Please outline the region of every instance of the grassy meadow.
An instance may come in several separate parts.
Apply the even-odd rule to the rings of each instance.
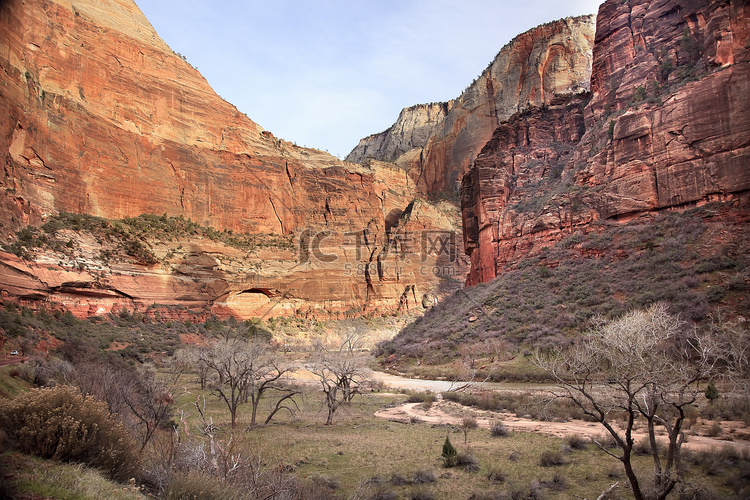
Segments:
[[[176,408],[184,410],[189,428],[199,425],[198,413],[193,404],[199,396],[201,405],[206,395],[206,413],[212,414],[225,443],[232,435],[238,449],[261,456],[267,467],[282,467],[302,477],[329,486],[332,495],[342,498],[424,498],[447,499],[476,497],[493,499],[493,495],[526,493],[518,498],[530,498],[531,490],[537,490],[540,498],[596,497],[617,480],[618,462],[599,451],[590,443],[585,450],[571,450],[565,440],[533,433],[512,433],[507,437],[491,437],[488,429],[476,429],[468,432],[468,444],[463,445],[463,432],[457,427],[419,423],[404,424],[378,418],[373,415],[379,408],[404,402],[409,395],[376,392],[363,396],[337,414],[333,426],[325,426],[325,409],[321,396],[314,386],[305,389],[303,397],[299,399],[299,410],[294,415],[284,414],[274,423],[249,430],[242,424],[250,420],[247,406],[238,416],[238,424],[232,434],[223,404],[200,391],[198,386],[186,378],[182,393],[176,401]],[[464,467],[444,468],[440,452],[447,435],[459,452],[472,454],[478,460],[479,470],[469,471]],[[545,453],[559,454],[562,458],[560,465],[544,467],[539,463]]]
[[[325,426],[326,410],[321,389],[309,381],[301,389],[293,412],[280,412],[270,424],[248,428],[251,405],[240,405],[235,428],[231,428],[227,406],[206,388],[202,390],[195,373],[182,373],[172,386],[171,415],[144,449],[138,452],[143,476],[137,480],[117,483],[85,465],[40,459],[9,450],[0,456],[0,464],[8,481],[5,486],[7,498],[62,498],[66,499],[111,498],[265,498],[248,487],[248,473],[259,482],[276,485],[280,492],[267,498],[400,499],[546,499],[597,498],[614,484],[619,483],[605,498],[632,498],[620,463],[587,440],[575,435],[564,439],[534,433],[512,432],[497,438],[487,429],[470,429],[466,445],[461,427],[420,422],[400,423],[373,416],[378,409],[434,397],[393,392],[378,386],[337,411],[333,425]],[[719,448],[699,453],[684,451],[686,484],[682,498],[743,498],[750,490],[750,454]],[[0,388],[3,398],[22,397],[33,386],[21,378],[17,367],[0,368]],[[463,465],[445,468],[440,454],[447,436],[463,459]],[[472,398],[449,398],[462,404],[458,415],[494,415],[485,408],[472,407]],[[213,459],[228,462],[211,470],[197,465],[196,453],[211,457],[210,449],[218,450]],[[654,465],[646,453],[636,456],[636,466],[646,478]],[[166,365],[155,372],[156,377],[166,382],[174,376]],[[261,403],[258,421],[264,422],[271,400]],[[245,464],[242,478],[230,470],[233,463]],[[297,484],[292,494],[283,488],[286,484]],[[301,360],[301,356],[288,354],[289,359]],[[154,488],[160,477],[162,489]]]

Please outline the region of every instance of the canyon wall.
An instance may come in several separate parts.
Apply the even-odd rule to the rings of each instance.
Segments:
[[[622,222],[652,211],[684,208],[710,201],[721,201],[745,211],[750,203],[750,77],[750,7],[741,2],[669,0],[656,2],[634,0],[604,2],[598,12],[590,100],[584,107],[579,97],[560,97],[554,105],[516,116],[496,129],[493,137],[462,181],[464,244],[472,264],[467,284],[489,281],[522,255],[529,255],[578,231],[588,231],[596,221]]]
[[[484,71],[452,104],[444,119],[435,125],[424,146],[403,155],[395,161],[407,170],[422,192],[457,191],[461,177],[467,170],[500,123],[527,106],[549,104],[555,94],[586,91],[589,86],[595,25],[595,15],[558,20],[536,27],[518,36],[502,48],[494,60]],[[378,155],[383,151],[392,151],[396,148],[388,143],[389,137],[381,138],[377,135],[378,147],[367,147],[372,138],[364,139],[352,153],[353,157],[362,158],[371,155],[376,159],[386,159]]]
[[[369,159],[393,162],[397,161],[399,157],[415,149],[420,150],[425,147],[430,136],[437,125],[443,121],[453,105],[453,100],[446,103],[419,104],[402,110],[395,124],[383,132],[369,136],[361,140],[357,147],[346,157],[347,161],[362,163]]]
[[[457,230],[457,211],[418,202],[416,186],[400,168],[374,162],[366,166],[341,161],[321,151],[297,147],[272,135],[217,95],[197,70],[171,50],[158,36],[131,0],[9,0],[0,4],[0,145],[3,167],[0,177],[0,240],[8,250],[18,229],[66,212],[119,219],[146,213],[184,217],[215,229],[243,233],[284,235],[298,247],[303,234],[325,234],[335,260],[301,259],[298,248],[257,251],[248,255],[197,237],[180,242],[144,242],[157,254],[171,257],[151,265],[141,262],[103,263],[98,255],[112,250],[83,231],[70,234],[72,252],[34,251],[32,261],[1,254],[0,291],[7,297],[62,302],[82,312],[158,304],[229,308],[229,312],[246,318],[257,314],[254,302],[272,300],[273,314],[308,310],[337,312],[378,308],[386,311],[417,302],[417,294],[435,294],[443,281],[430,270],[438,256],[423,257],[416,251],[377,257],[388,249],[396,233],[415,234]],[[388,260],[401,271],[392,279],[356,269]],[[367,233],[367,244],[359,244],[355,235]]]
[[[62,210],[118,218],[147,213],[180,214],[207,225],[239,231],[288,233],[311,221],[322,221],[327,198],[316,187],[314,196],[306,189],[323,181],[336,192],[327,205],[347,210],[354,190],[345,187],[353,177],[374,184],[373,173],[345,165],[324,152],[296,147],[274,137],[222,99],[211,88],[200,73],[166,47],[133,2],[109,0],[105,2],[87,1],[3,2],[0,24],[2,84],[0,147],[6,153],[1,183],[31,219]],[[359,222],[367,223],[383,208],[373,194]]]
[[[472,261],[467,283],[472,284],[489,281],[497,275],[500,266],[527,251],[525,239],[550,228],[558,229],[563,225],[570,225],[573,213],[564,211],[570,193],[563,190],[554,190],[550,184],[561,182],[563,171],[585,131],[583,112],[589,94],[557,97],[545,108],[532,108],[500,125],[462,180],[461,200],[463,223],[464,248]],[[580,215],[576,215],[576,223],[580,223]]]

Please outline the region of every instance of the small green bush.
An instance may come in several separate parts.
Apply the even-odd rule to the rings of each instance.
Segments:
[[[544,490],[542,485],[537,481],[533,481],[530,485],[512,485],[510,489],[509,496],[511,500],[546,500],[548,497]]]
[[[416,471],[413,475],[412,482],[415,484],[420,484],[435,483],[436,479],[434,472],[430,470],[425,469],[421,469]]]
[[[706,296],[709,303],[720,302],[726,298],[726,291],[723,287],[719,286],[714,286],[707,291]]]
[[[710,381],[704,393],[705,397],[708,399],[710,404],[713,404],[714,399],[719,399],[720,395],[713,381]]]
[[[448,436],[446,436],[446,439],[443,445],[441,457],[442,457],[445,468],[453,467],[457,465],[458,457],[458,453],[457,451],[450,441]]]
[[[567,442],[571,449],[576,450],[583,450],[587,449],[588,445],[588,440],[580,435],[572,435],[567,438]]]
[[[431,491],[423,488],[418,488],[413,491],[409,496],[409,500],[434,500],[435,496]]]
[[[425,392],[420,392],[412,394],[407,400],[408,403],[424,403],[425,408],[430,408],[437,398],[436,394],[430,391]]]
[[[390,483],[395,486],[402,486],[408,484],[409,482],[403,475],[397,474],[393,474],[391,478]]]
[[[647,95],[646,88],[642,85],[638,85],[640,86],[637,86],[632,99],[631,103],[636,104],[641,102],[644,101]]]
[[[489,471],[487,475],[488,480],[493,483],[503,483],[507,480],[506,474],[499,469],[494,468]]]
[[[556,473],[553,477],[551,481],[543,482],[542,485],[552,491],[560,492],[569,489],[569,485],[567,480],[565,476],[560,474],[561,473]]]
[[[456,465],[459,466],[464,467],[466,471],[471,472],[477,472],[480,468],[478,459],[470,453],[466,452],[458,454],[456,461]]]
[[[111,415],[106,404],[91,397],[84,398],[78,389],[68,386],[32,390],[7,401],[0,401],[0,425],[6,432],[10,445],[20,451],[49,459],[72,462],[81,462],[104,471],[115,480],[126,480],[137,473],[139,459],[137,444],[125,429],[123,424]]]
[[[659,66],[661,80],[665,82],[667,81],[669,76],[674,69],[674,66],[671,59],[663,55],[661,62]]]

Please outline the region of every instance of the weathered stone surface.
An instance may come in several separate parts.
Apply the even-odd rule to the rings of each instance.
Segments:
[[[453,100],[446,103],[419,104],[402,110],[395,124],[385,131],[362,139],[358,145],[345,159],[350,162],[361,163],[369,159],[394,162],[407,152],[417,149],[421,150],[426,144],[431,134],[439,123],[443,121],[453,104]]]
[[[468,283],[487,281],[520,256],[530,254],[576,231],[587,231],[589,222],[605,219],[624,221],[646,212],[687,207],[710,201],[723,201],[746,210],[750,188],[750,72],[747,53],[750,46],[750,8],[740,3],[676,0],[654,2],[632,0],[627,2],[607,1],[599,8],[591,85],[592,99],[582,112],[586,131],[556,180],[555,168],[560,168],[560,157],[541,158],[530,178],[509,180],[509,164],[516,165],[517,131],[549,127],[565,130],[569,125],[552,113],[538,121],[536,111],[526,118],[520,115],[498,128],[495,135],[464,180],[462,201],[466,250],[473,261]],[[546,139],[546,148],[557,143]]]
[[[560,184],[563,170],[584,133],[583,109],[588,95],[557,96],[546,108],[535,108],[513,117],[499,126],[469,171],[463,176],[461,198],[465,250],[471,260],[471,269],[466,283],[474,284],[491,280],[500,272],[502,266],[516,257],[530,252],[539,241],[562,232],[572,216],[566,205],[572,195],[569,189],[554,189]]]
[[[530,105],[550,104],[555,94],[588,90],[590,78],[595,15],[564,19],[541,25],[518,36],[502,49],[488,67],[451,106],[444,119],[435,126],[423,148],[417,152],[411,151],[396,161],[405,168],[421,190],[429,193],[457,190],[461,176],[469,167],[500,123]],[[389,142],[391,135],[366,138],[351,155],[361,153],[363,144],[368,146],[367,152],[377,159],[387,159],[376,155],[375,151],[391,152],[399,149]]]
[[[592,115],[591,120],[598,120],[607,114],[628,108],[639,85],[651,92],[655,84],[662,86],[678,82],[708,69],[731,66],[748,60],[748,6],[741,2],[666,0],[651,2],[631,0],[625,2],[606,2],[601,5],[598,17],[591,82],[591,90],[594,96],[589,110]]]
[[[733,3],[714,1],[695,2],[672,0],[659,2],[607,2],[601,6],[592,79],[592,100],[586,111],[587,126],[590,130],[588,144],[594,144],[604,128],[612,128],[612,137],[575,177],[580,185],[602,189],[597,201],[592,199],[592,207],[603,217],[619,217],[643,211],[682,206],[711,198],[719,198],[750,189],[750,172],[747,168],[750,150],[750,67],[748,63],[750,8]],[[616,20],[623,17],[630,19],[629,25]]]
[[[300,148],[273,136],[219,97],[197,71],[168,48],[131,0],[51,0],[27,2],[10,0],[0,5],[0,142],[4,168],[0,174],[0,241],[8,243],[17,229],[63,211],[117,219],[147,213],[185,216],[206,226],[238,232],[295,235],[332,231],[331,245],[340,245],[348,233],[370,231],[369,247],[387,246],[387,231],[410,205],[414,208],[417,190],[402,169],[375,162],[367,166],[343,162],[319,150]],[[300,265],[297,249],[263,257],[234,254],[230,248],[205,250],[206,242],[191,242],[193,248],[176,260],[151,266],[131,261],[122,268],[105,266],[97,260],[95,243],[91,255],[79,255],[80,263],[57,262],[54,255],[40,255],[41,261],[20,263],[4,254],[0,280],[6,294],[68,302],[81,312],[123,305],[176,304],[222,308],[245,318],[269,309],[266,299],[274,298],[273,314],[307,309],[336,312],[379,308],[383,311],[400,307],[405,289],[434,293],[441,282],[438,276],[419,274],[423,261],[391,282],[351,272],[344,265],[370,263],[371,254],[357,262],[340,251],[334,263],[316,262]],[[452,230],[458,218],[444,215],[445,209],[431,205],[401,231]],[[237,260],[231,266],[210,263],[228,258]],[[162,255],[172,249],[150,242]],[[252,273],[252,286],[244,286]],[[101,273],[111,272],[103,283]]]

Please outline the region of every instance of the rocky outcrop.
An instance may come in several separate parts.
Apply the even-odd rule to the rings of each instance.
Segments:
[[[496,130],[495,136],[463,179],[462,201],[466,251],[473,262],[468,284],[490,280],[520,256],[533,253],[577,231],[587,231],[591,222],[602,220],[623,221],[647,212],[688,207],[708,201],[724,201],[746,211],[749,203],[750,173],[746,167],[750,158],[750,60],[750,7],[736,2],[671,0],[656,2],[632,0],[604,2],[598,14],[590,102],[563,120],[551,109],[517,116]],[[576,138],[567,131],[584,126],[585,133],[563,166],[559,154],[536,156],[533,169],[529,169],[527,146],[540,151],[559,148]],[[534,146],[526,137],[544,139]],[[555,130],[554,139],[547,129]]]
[[[583,111],[589,95],[557,96],[549,105],[542,108],[532,108],[521,114],[517,114],[497,128],[493,136],[462,180],[461,200],[463,223],[464,248],[471,260],[471,269],[466,283],[473,284],[490,281],[497,275],[499,267],[515,257],[526,253],[534,243],[533,239],[545,235],[551,230],[557,232],[566,225],[571,226],[573,213],[564,209],[572,195],[570,187],[562,183],[562,173],[585,131]],[[576,215],[575,223],[580,223],[580,216]]]
[[[298,148],[274,137],[217,95],[201,75],[160,40],[132,1],[84,1],[72,3],[64,1],[43,3],[4,2],[0,25],[2,84],[0,147],[6,153],[1,184],[32,218],[60,211],[87,213],[116,219],[145,213],[180,214],[207,225],[237,231],[290,233],[310,221],[322,221],[326,198],[317,186],[323,183],[344,196],[332,196],[327,206],[347,210],[352,179],[374,182],[372,173],[355,169],[320,151]],[[362,222],[367,223],[376,212],[362,213]]]
[[[425,149],[423,162],[413,167],[410,174],[420,187],[429,192],[456,190],[463,175],[492,135],[499,123],[530,105],[550,104],[555,94],[587,89],[591,68],[591,54],[595,16],[583,16],[555,21],[530,30],[518,36],[502,49],[493,62],[482,74],[456,101],[450,113],[431,137]]]
[[[338,245],[355,233],[367,233],[370,252],[352,256],[340,250],[335,261],[300,261],[298,248],[269,255],[239,255],[198,241],[179,259],[153,264],[130,262],[122,269],[101,264],[96,252],[108,249],[92,246],[93,255],[82,254],[60,261],[55,254],[40,254],[35,262],[19,262],[7,256],[0,272],[4,293],[32,299],[82,301],[77,310],[107,308],[113,303],[140,306],[157,303],[225,307],[244,318],[256,314],[255,301],[284,297],[273,312],[303,309],[341,311],[399,307],[405,289],[434,293],[441,280],[432,273],[420,274],[421,267],[435,264],[434,256],[422,261],[417,252],[409,254],[416,267],[400,273],[396,281],[378,280],[344,267],[375,263],[375,248],[387,248],[394,227],[408,232],[453,230],[455,223],[443,208],[428,205],[410,225],[396,223],[409,206],[415,207],[416,189],[402,170],[379,163],[363,166],[341,161],[319,150],[300,148],[273,136],[217,95],[197,70],[176,54],[159,38],[132,0],[53,0],[42,2],[8,1],[0,3],[0,148],[3,160],[0,201],[1,242],[10,243],[17,228],[42,222],[57,213],[68,212],[120,219],[145,213],[184,217],[212,228],[243,233],[284,235],[299,243],[302,234],[330,231],[329,244]],[[238,262],[229,268],[208,261],[226,262],[228,254]],[[84,249],[87,234],[70,235]],[[157,252],[177,249],[147,242]],[[247,275],[260,277],[247,288]]]
[[[691,2],[674,0],[656,3],[629,1],[627,10],[611,1],[603,4],[600,14],[611,22],[602,22],[597,31],[594,72],[592,79],[593,99],[587,111],[587,123],[594,135],[600,126],[611,131],[611,139],[587,163],[587,168],[577,174],[577,183],[594,188],[602,186],[602,194],[591,203],[601,215],[608,218],[693,203],[712,197],[719,197],[750,190],[750,173],[745,166],[750,158],[750,58],[750,7],[734,2]],[[626,70],[611,71],[611,65],[627,60]],[[629,26],[622,26],[624,16],[629,19]]]
[[[444,119],[434,127],[424,147],[416,151],[410,150],[395,162],[408,170],[409,174],[423,192],[431,193],[457,190],[461,175],[467,170],[500,123],[528,106],[549,104],[556,94],[588,90],[590,78],[595,21],[594,15],[565,19],[541,25],[518,36],[502,49],[491,64],[453,103]],[[351,155],[362,153],[363,145],[368,146],[367,153],[378,159],[385,159],[376,155],[382,150],[389,152],[398,149],[388,143],[389,136],[376,135],[371,146],[366,138]]]
[[[66,244],[27,249],[31,255],[23,258],[0,251],[0,292],[5,299],[19,299],[28,307],[51,302],[60,304],[80,316],[97,315],[124,309],[146,311],[157,307],[179,312],[183,308],[242,318],[298,315],[303,317],[333,318],[400,311],[419,311],[423,295],[442,296],[458,286],[468,268],[458,253],[459,230],[454,208],[446,204],[433,204],[417,200],[403,210],[390,214],[388,231],[375,224],[358,231],[309,229],[296,236],[283,238],[271,235],[257,235],[251,244],[232,244],[231,234],[216,240],[200,232],[188,235],[149,237],[140,240],[151,258],[146,260],[136,253],[126,253],[129,241],[69,224],[48,237]],[[121,223],[104,221],[105,228],[117,227]],[[165,228],[175,220],[163,216]],[[406,180],[391,178],[391,182],[398,183]],[[392,171],[404,176],[403,172],[392,167]]]
[[[362,163],[369,159],[393,162],[406,153],[416,149],[423,149],[431,134],[437,125],[443,121],[453,105],[453,100],[445,103],[422,104],[403,109],[400,114],[395,124],[383,132],[369,136],[361,140],[358,145],[346,158],[348,162]]]

